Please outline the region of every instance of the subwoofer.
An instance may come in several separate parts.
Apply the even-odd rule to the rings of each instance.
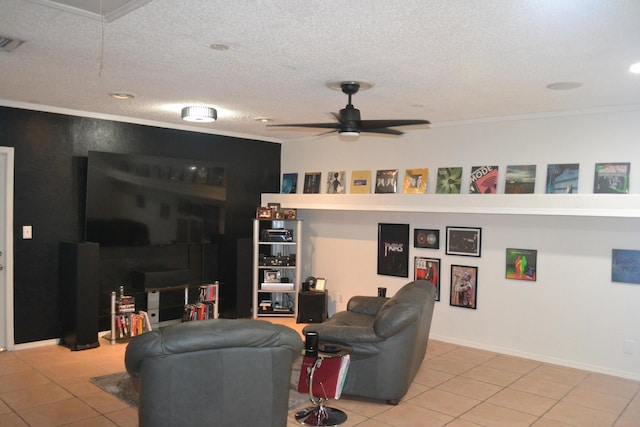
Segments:
[[[62,325],[62,343],[74,351],[99,347],[98,336],[99,290],[99,243],[87,242],[72,243],[64,242],[60,244],[59,265],[59,281],[61,292],[60,306]]]
[[[320,292],[320,291],[298,292],[298,308],[297,323],[323,323],[327,318],[327,290]]]

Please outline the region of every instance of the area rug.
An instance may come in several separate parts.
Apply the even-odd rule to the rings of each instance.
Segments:
[[[139,395],[134,385],[133,378],[126,372],[119,372],[117,373],[91,378],[90,381],[97,386],[133,407],[137,407],[139,402]],[[292,368],[291,381],[291,385],[289,393],[289,409],[295,408],[307,402],[309,398],[307,394],[303,394],[296,391],[298,380],[300,373],[300,360],[297,360]]]

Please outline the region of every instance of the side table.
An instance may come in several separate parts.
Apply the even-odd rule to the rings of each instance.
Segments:
[[[329,398],[326,396],[314,396],[313,391],[315,369],[318,369],[324,360],[336,358],[340,358],[351,353],[352,348],[344,345],[334,344],[319,342],[317,356],[309,371],[308,388],[309,398],[313,406],[305,408],[295,414],[296,420],[304,426],[315,426],[332,427],[337,426],[343,423],[347,420],[347,416],[345,412],[339,409],[329,407],[324,404]],[[301,375],[305,374],[301,369]],[[347,375],[345,370],[344,375]]]

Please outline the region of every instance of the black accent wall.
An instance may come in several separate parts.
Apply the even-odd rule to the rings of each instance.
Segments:
[[[100,330],[108,329],[108,294],[122,284],[130,285],[133,271],[172,268],[193,270],[193,281],[220,280],[220,308],[222,317],[232,317],[247,311],[244,300],[237,297],[251,291],[236,288],[238,260],[237,240],[251,238],[251,223],[262,192],[279,192],[280,144],[268,142],[66,115],[0,107],[0,145],[15,147],[14,254],[15,344],[61,337],[61,315],[68,306],[61,297],[58,276],[59,242],[75,242],[83,240],[87,155],[89,150],[220,161],[227,164],[227,199],[224,235],[218,241],[205,245],[196,245],[136,248],[100,248]],[[22,225],[33,225],[33,240],[22,240]]]

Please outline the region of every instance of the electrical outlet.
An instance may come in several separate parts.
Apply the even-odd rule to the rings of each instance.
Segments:
[[[623,350],[624,354],[632,355],[634,352],[634,347],[635,341],[628,339],[626,341],[625,339],[623,346]]]
[[[28,225],[27,226],[23,226],[23,239],[32,239],[32,226]]]

